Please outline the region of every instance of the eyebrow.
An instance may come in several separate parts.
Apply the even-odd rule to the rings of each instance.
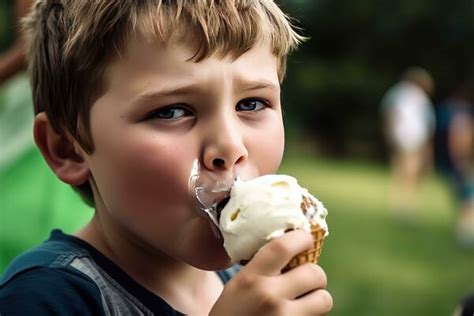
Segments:
[[[176,95],[182,95],[191,94],[199,90],[199,85],[189,84],[185,85],[174,87],[159,89],[160,90],[147,91],[139,95],[131,102],[135,104],[147,100],[152,100],[157,99],[161,97]]]
[[[142,94],[138,95],[132,102],[132,104],[137,104],[149,100],[155,100],[163,97],[181,95],[187,95],[195,93],[201,89],[199,84],[186,84],[185,85],[160,89],[159,90],[147,91]],[[280,89],[279,85],[277,85],[270,81],[265,80],[251,81],[241,80],[237,80],[236,85],[240,87],[244,91],[250,91],[262,89],[270,89],[278,92]]]
[[[260,80],[258,81],[237,81],[237,84],[243,88],[243,91],[249,91],[263,89],[269,89],[277,91],[281,90],[280,89],[279,85],[277,85],[270,81],[264,80]]]

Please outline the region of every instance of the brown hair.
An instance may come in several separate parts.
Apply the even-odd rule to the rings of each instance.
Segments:
[[[257,43],[263,40],[270,41],[272,51],[279,61],[279,79],[283,79],[285,71],[286,57],[304,38],[297,34],[290,20],[272,0],[92,0],[38,0],[24,22],[28,43],[29,67],[33,92],[34,107],[35,113],[46,112],[54,130],[61,135],[69,135],[75,138],[87,153],[93,153],[94,147],[90,130],[89,114],[91,106],[104,92],[106,88],[103,76],[108,63],[115,57],[123,53],[128,39],[132,34],[136,34],[151,42],[157,41],[165,45],[176,35],[181,39],[196,43],[196,51],[191,60],[198,62],[214,54],[236,58],[253,47]],[[87,183],[78,189],[87,203],[92,204],[91,186]]]

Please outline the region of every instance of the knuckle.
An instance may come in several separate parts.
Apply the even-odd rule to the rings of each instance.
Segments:
[[[267,279],[261,279],[257,282],[252,283],[253,288],[251,289],[255,300],[257,303],[257,310],[259,311],[258,315],[268,315],[266,314],[275,315],[284,315],[284,302],[286,301],[274,293],[272,283]]]
[[[258,299],[260,303],[259,306],[259,314],[284,315],[285,315],[285,310],[283,301],[277,297],[272,295],[267,292],[260,292]]]
[[[275,309],[274,314],[275,315],[279,315],[283,316],[287,315],[291,315],[291,311],[290,311],[288,303],[284,301],[281,301]]]
[[[292,254],[291,247],[289,244],[284,242],[285,241],[280,238],[276,238],[278,239],[274,239],[269,245],[269,250],[275,253],[276,253],[287,256]]]
[[[260,292],[259,299],[261,308],[267,310],[269,309],[274,310],[276,309],[278,305],[278,301],[275,297],[264,292]]]
[[[256,279],[254,275],[251,275],[247,273],[241,273],[234,277],[234,285],[240,288],[245,289],[249,289],[254,287],[256,282]]]

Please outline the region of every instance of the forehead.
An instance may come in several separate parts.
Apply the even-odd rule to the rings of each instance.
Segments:
[[[260,43],[235,59],[231,55],[221,56],[215,54],[201,61],[197,62],[192,59],[195,54],[195,50],[193,45],[172,41],[166,46],[159,43],[151,43],[137,37],[133,37],[128,42],[123,54],[111,61],[105,72],[105,78],[106,86],[110,89],[117,87],[126,87],[131,92],[139,93],[147,87],[157,86],[164,87],[178,85],[182,82],[200,83],[205,84],[213,77],[220,76],[223,81],[229,80],[242,81],[266,81],[278,86],[278,58],[273,54],[269,43],[264,42]]]

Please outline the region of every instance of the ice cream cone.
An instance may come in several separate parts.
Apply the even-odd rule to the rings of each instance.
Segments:
[[[311,224],[311,231],[313,238],[313,248],[303,252],[291,259],[289,263],[284,267],[283,272],[287,271],[308,262],[312,263],[317,264],[321,253],[325,236],[326,231],[317,224]]]
[[[284,175],[265,175],[248,181],[237,180],[232,187],[229,200],[221,211],[219,225],[224,241],[224,246],[232,262],[244,264],[250,260],[260,248],[273,239],[281,236],[288,231],[301,229],[312,233],[314,238],[314,248],[304,252],[292,259],[284,269],[288,270],[294,267],[307,262],[317,263],[321,252],[323,240],[329,233],[326,221],[327,210],[321,202],[298,184],[295,178]]]

